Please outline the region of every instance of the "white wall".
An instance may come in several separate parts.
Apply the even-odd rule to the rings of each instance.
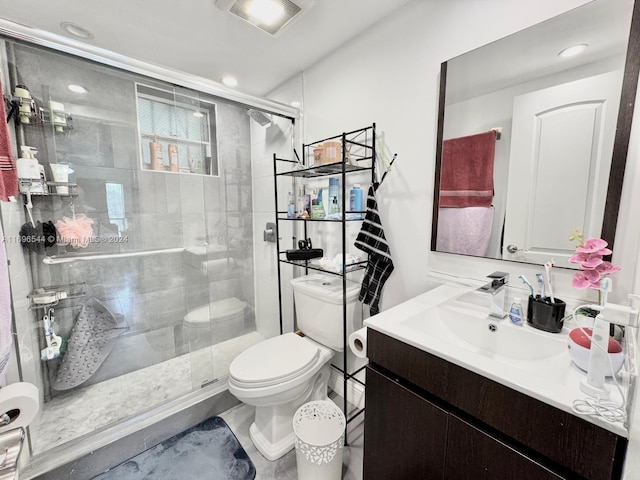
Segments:
[[[398,158],[378,195],[379,206],[396,267],[384,290],[381,306],[384,310],[426,290],[428,270],[436,270],[480,279],[495,270],[505,270],[512,274],[512,285],[517,287],[516,275],[523,273],[531,277],[540,269],[534,266],[494,260],[465,257],[429,252],[435,157],[439,75],[441,62],[581,5],[586,0],[543,0],[525,5],[515,0],[499,0],[430,2],[415,0],[397,12],[304,72],[304,141],[309,142],[375,122],[391,152],[398,152]],[[623,204],[613,261],[624,268],[613,280],[617,288],[615,300],[623,300],[632,289],[636,271],[638,227],[624,224],[631,219],[629,184],[623,192]],[[595,299],[595,292],[577,291],[569,286],[573,272],[557,269],[554,276],[557,295]],[[292,91],[300,91],[300,81],[297,77],[291,84]],[[285,84],[277,92],[282,97],[287,88]],[[638,152],[633,152],[628,159],[632,164]]]

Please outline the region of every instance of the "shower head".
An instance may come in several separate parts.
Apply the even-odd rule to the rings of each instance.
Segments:
[[[271,116],[259,110],[250,109],[247,113],[251,118],[264,127],[272,122]]]

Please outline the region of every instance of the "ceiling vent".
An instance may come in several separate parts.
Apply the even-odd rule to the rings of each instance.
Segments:
[[[249,23],[274,36],[281,34],[284,29],[290,25],[314,5],[315,0],[216,0],[216,6],[223,11],[227,11],[239,17]]]

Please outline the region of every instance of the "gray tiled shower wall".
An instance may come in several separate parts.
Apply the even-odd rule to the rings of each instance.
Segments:
[[[47,254],[100,253],[138,251],[185,247],[188,251],[159,255],[45,265],[41,255],[34,255],[33,287],[86,283],[86,297],[62,301],[55,311],[60,334],[68,335],[85,299],[92,295],[103,302],[116,314],[123,332],[110,356],[86,385],[117,376],[188,352],[190,347],[183,322],[187,312],[211,302],[235,297],[248,304],[243,322],[218,328],[213,324],[209,333],[212,344],[255,329],[251,176],[251,137],[247,108],[210,98],[216,105],[217,152],[220,176],[215,177],[198,175],[143,171],[140,166],[136,112],[135,81],[186,93],[185,89],[45,50],[17,43],[10,46],[17,72],[17,82],[26,85],[41,106],[50,99],[63,103],[72,117],[73,130],[55,133],[50,124],[27,126],[24,130],[24,143],[39,149],[37,157],[49,175],[48,163],[68,163],[73,171],[70,181],[79,185],[78,197],[34,197],[34,218],[43,222],[83,214],[94,220],[94,232],[103,237],[118,231],[108,214],[105,182],[123,185],[127,227],[121,234],[126,241],[119,243],[93,243],[83,249],[56,246],[47,250]],[[66,89],[68,84],[81,84],[90,92],[82,98]],[[58,360],[46,362],[45,374],[54,379]],[[206,260],[218,260],[203,273],[202,265]],[[41,323],[35,331],[43,343]],[[202,250],[206,242],[210,243],[206,253]]]

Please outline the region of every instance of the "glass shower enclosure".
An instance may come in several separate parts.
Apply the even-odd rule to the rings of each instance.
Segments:
[[[17,109],[8,126],[15,129],[16,155],[23,167],[38,165],[36,173],[21,179],[18,203],[2,205],[2,223],[6,239],[17,342],[13,380],[34,383],[43,395],[40,416],[30,427],[30,446],[33,457],[62,450],[103,430],[136,418],[149,410],[225,382],[230,361],[243,350],[272,333],[273,327],[256,327],[256,277],[253,185],[256,162],[270,163],[270,141],[292,151],[294,118],[289,107],[272,110],[195,88],[183,82],[119,68],[11,38],[1,40],[2,81],[9,106],[17,104],[16,89],[29,93],[28,110]]]

